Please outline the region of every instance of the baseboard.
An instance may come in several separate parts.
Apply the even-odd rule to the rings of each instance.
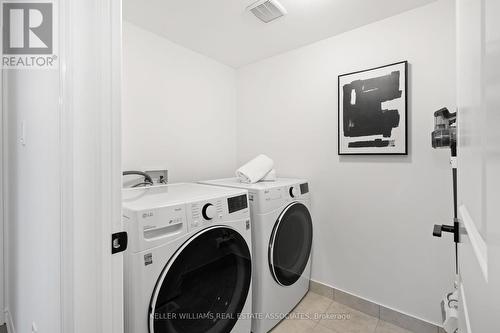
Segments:
[[[16,333],[12,318],[8,309],[6,309],[5,312],[5,316],[7,328],[7,332],[10,333]]]
[[[442,332],[441,327],[423,320],[381,305],[327,285],[316,281],[311,280],[310,285],[310,291],[332,299],[339,303],[346,305],[354,309],[380,319],[391,323],[402,328],[409,330],[416,333],[438,333]]]

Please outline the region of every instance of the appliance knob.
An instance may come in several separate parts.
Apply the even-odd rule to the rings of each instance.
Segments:
[[[291,187],[289,191],[291,197],[294,198],[298,196],[299,194],[298,189],[295,187]]]
[[[204,206],[202,210],[202,214],[205,220],[209,220],[213,219],[216,215],[216,210],[214,206],[211,204],[209,203],[205,205]]]

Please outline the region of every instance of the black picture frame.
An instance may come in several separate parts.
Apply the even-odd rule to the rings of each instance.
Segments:
[[[403,61],[381,66],[344,74],[338,76],[338,155],[408,155],[408,61]],[[374,112],[380,112],[380,118],[385,114],[393,114],[392,121],[394,126],[397,111],[398,123],[396,127],[388,128],[386,120],[378,122],[385,125],[377,128],[373,122],[368,121],[357,127],[366,130],[377,130],[381,131],[385,130],[384,134],[378,134],[360,135],[361,131],[359,130],[351,136],[346,136],[344,132],[345,122],[344,116],[349,113],[344,111],[344,98],[347,92],[343,90],[345,85],[347,89],[360,80],[364,82],[374,82],[365,80],[376,79],[382,87],[392,87],[396,81],[396,75],[398,78],[398,85],[399,89],[403,88],[400,97],[389,100],[397,102],[404,110],[382,110],[382,102],[378,102],[379,106],[374,104],[373,109],[380,108]],[[362,111],[365,116],[368,114],[365,110],[369,107],[364,102],[365,111]],[[375,144],[388,146],[369,147],[366,145],[375,145]],[[352,106],[352,99],[356,100],[356,91],[354,91],[354,98],[350,96]],[[364,118],[365,120],[374,119],[372,115]],[[388,130],[395,135],[387,137]],[[390,73],[382,76],[377,76],[381,73]],[[378,89],[370,89],[384,91],[389,89]],[[393,90],[391,92],[397,96],[397,92]],[[359,141],[354,141],[348,138],[355,138]],[[404,74],[404,78],[401,78],[401,74]],[[388,84],[382,85],[382,81]],[[357,116],[358,120],[363,118]],[[361,147],[356,147],[356,145],[361,145]],[[397,76],[394,72],[398,72]]]

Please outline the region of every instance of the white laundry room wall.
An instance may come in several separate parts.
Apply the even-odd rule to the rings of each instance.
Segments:
[[[170,181],[190,181],[223,177],[234,172],[236,165],[236,85],[234,69],[173,43],[166,39],[125,21],[123,28],[123,142],[123,170],[157,168],[168,167]]]
[[[242,163],[259,153],[266,153],[274,159],[279,176],[305,177],[310,180],[315,224],[312,278],[326,284],[407,314],[435,323],[440,321],[440,298],[451,285],[454,271],[452,239],[439,240],[432,237],[432,224],[449,222],[452,215],[451,172],[447,150],[436,151],[431,148],[430,134],[433,129],[433,112],[445,105],[453,111],[455,102],[455,22],[454,0],[443,0],[241,68],[237,72],[238,114],[238,162]],[[337,75],[403,61],[409,61],[409,156],[337,156]]]

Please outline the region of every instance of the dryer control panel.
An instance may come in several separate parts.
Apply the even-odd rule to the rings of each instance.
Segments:
[[[288,203],[296,201],[306,201],[310,199],[309,185],[307,181],[303,181],[281,186],[273,187],[262,189],[253,189],[249,191],[250,202],[252,207],[252,214],[259,214],[268,212],[279,208]]]

